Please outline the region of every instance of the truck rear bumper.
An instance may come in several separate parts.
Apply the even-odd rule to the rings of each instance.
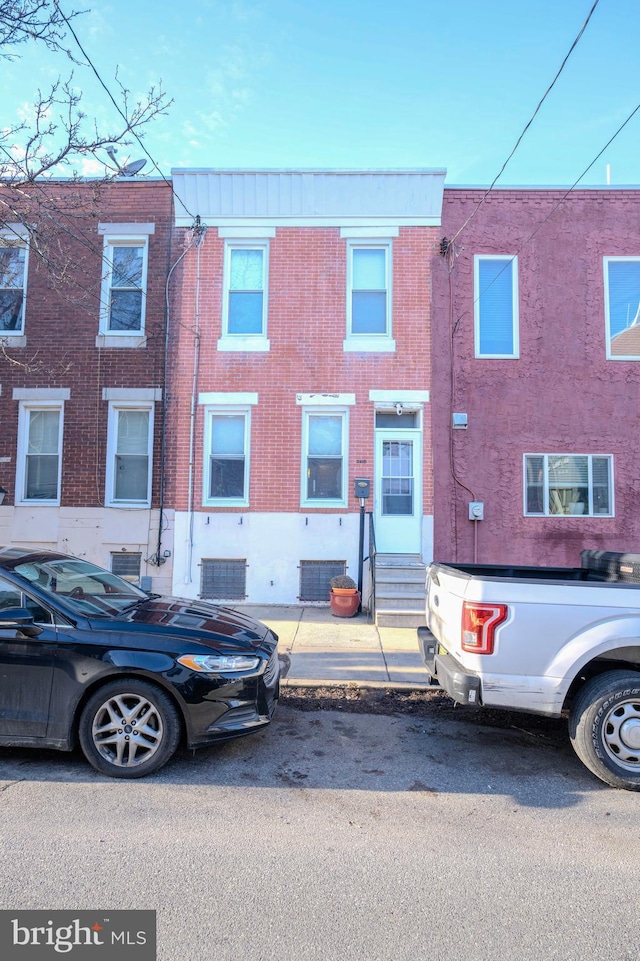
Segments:
[[[479,677],[463,668],[450,654],[438,654],[438,642],[428,627],[418,627],[417,632],[420,652],[427,671],[453,700],[461,704],[476,706],[480,706],[481,700],[481,683]]]

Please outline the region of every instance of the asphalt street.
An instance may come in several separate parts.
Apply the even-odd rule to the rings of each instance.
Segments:
[[[157,910],[158,958],[167,961],[290,959],[380,961],[425,958],[504,961],[536,959],[636,961],[640,956],[637,886],[638,795],[609,789],[593,778],[573,755],[560,721],[529,731],[526,720],[499,729],[470,720],[301,711],[282,704],[271,727],[251,737],[191,754],[183,753],[154,777],[128,783],[96,774],[80,756],[2,748],[0,754],[1,908],[96,909],[150,908]]]

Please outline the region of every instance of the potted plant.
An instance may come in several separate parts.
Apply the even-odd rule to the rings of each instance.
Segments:
[[[345,617],[351,617],[358,613],[360,606],[360,596],[355,582],[349,575],[343,574],[332,578],[330,582],[330,603],[332,612],[334,616]]]

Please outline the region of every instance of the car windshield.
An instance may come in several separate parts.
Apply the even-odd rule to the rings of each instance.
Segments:
[[[81,559],[69,558],[43,559],[31,558],[15,565],[12,570],[30,585],[40,589],[53,598],[61,599],[67,607],[84,616],[112,616],[147,599],[148,595],[134,585],[111,573]]]

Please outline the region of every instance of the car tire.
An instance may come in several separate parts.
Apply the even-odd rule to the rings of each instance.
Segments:
[[[179,714],[169,696],[157,686],[139,679],[123,679],[109,682],[93,693],[84,707],[79,721],[79,737],[82,750],[89,763],[101,773],[117,778],[139,778],[157,771],[173,756],[180,740],[181,728]]]
[[[594,677],[581,688],[574,701],[569,714],[569,732],[573,748],[584,765],[600,779],[612,787],[636,791],[640,791],[640,672],[617,670]]]

